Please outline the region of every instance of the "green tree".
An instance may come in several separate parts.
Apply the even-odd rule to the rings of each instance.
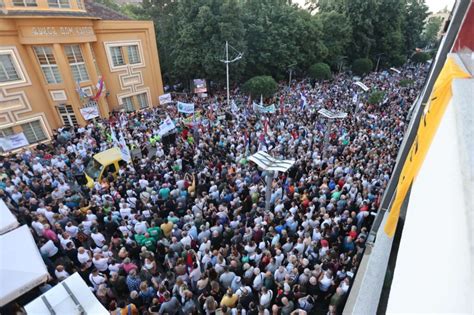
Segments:
[[[375,19],[374,12],[377,7],[376,0],[347,0],[345,3],[345,14],[348,18],[352,27],[352,46],[349,52],[349,54],[353,59],[363,57],[368,57],[373,48],[376,43],[374,37],[374,21]]]
[[[394,65],[394,63],[398,63],[404,53],[403,40],[401,29],[401,25],[403,6],[403,0],[378,0],[375,15],[376,17],[373,22],[374,28],[374,35],[375,45],[372,50],[371,55],[375,59],[377,55],[381,56],[379,68]]]
[[[425,63],[431,58],[429,54],[424,52],[416,52],[411,58],[413,62],[418,63]]]
[[[404,48],[405,54],[409,55],[418,47],[422,47],[421,40],[421,35],[423,31],[424,27],[424,22],[428,15],[428,8],[424,0],[404,0],[405,2],[403,7],[402,15],[401,28],[403,36],[404,42]]]
[[[296,64],[297,69],[308,69],[310,65],[326,56],[326,49],[321,40],[321,28],[319,22],[310,13],[295,6],[288,5],[287,1],[277,0],[250,0],[244,1],[243,22],[247,29],[246,34],[247,49],[248,54],[243,57],[247,60],[246,77],[267,73],[279,80],[284,78],[289,65]]]
[[[252,98],[257,98],[261,95],[264,97],[271,97],[277,91],[278,85],[276,81],[270,76],[255,76],[244,83],[243,88],[244,91],[252,96]]]
[[[383,91],[375,91],[371,93],[368,99],[368,103],[371,104],[375,105],[381,103],[383,99],[385,94]]]
[[[344,14],[334,11],[327,12],[322,12],[315,17],[320,21],[322,29],[322,41],[327,49],[327,54],[326,61],[335,68],[338,68],[338,64],[341,60],[341,57],[346,55],[351,44],[352,38],[352,27],[349,20]]]
[[[331,70],[329,65],[325,63],[316,63],[310,67],[308,72],[311,78],[315,79],[316,80],[327,80],[331,78]]]
[[[361,76],[366,74],[370,72],[373,68],[373,64],[371,60],[367,58],[361,58],[354,60],[352,67],[352,71],[356,74]]]
[[[435,47],[438,40],[438,32],[440,31],[442,23],[442,18],[440,17],[431,17],[426,24],[423,32],[421,38],[421,46],[426,47]]]

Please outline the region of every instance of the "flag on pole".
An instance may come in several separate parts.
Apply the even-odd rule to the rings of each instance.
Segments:
[[[104,81],[103,76],[101,76],[96,86],[97,90],[97,92],[95,96],[94,95],[93,100],[97,101],[100,97],[102,93],[104,85]]]
[[[81,87],[79,81],[76,81],[76,90],[79,95],[79,96],[81,100],[82,101],[85,97],[86,99],[87,95]]]
[[[122,158],[122,159],[128,163],[131,161],[131,154],[129,149],[124,138],[123,133],[120,133],[120,139],[118,145],[119,148],[121,152]]]
[[[260,106],[263,106],[263,97],[261,93],[260,104]]]

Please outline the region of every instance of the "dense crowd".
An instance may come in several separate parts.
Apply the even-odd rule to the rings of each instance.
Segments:
[[[94,121],[84,127],[60,129],[51,145],[41,145],[2,157],[0,163],[0,195],[22,223],[30,226],[51,276],[51,285],[78,271],[99,300],[112,314],[334,314],[341,313],[364,249],[370,226],[391,173],[407,122],[407,113],[424,81],[425,68],[405,65],[400,71],[371,73],[361,80],[367,87],[384,91],[386,97],[378,104],[367,104],[367,94],[346,74],[337,75],[333,80],[322,82],[294,81],[290,87],[280,86],[275,113],[255,113],[250,100],[237,89],[232,93],[238,108],[224,107],[224,98],[217,94],[204,101],[184,96],[174,99],[195,103],[202,116],[188,124],[180,123],[180,115],[170,106],[129,113],[115,113],[108,119]],[[80,179],[93,155],[113,146],[111,129],[123,134],[134,156],[133,163],[122,163],[116,177],[111,173],[91,188],[80,184]],[[296,159],[295,166],[285,173],[277,173],[273,179],[270,211],[265,210],[265,174],[247,158],[261,149],[277,158]],[[328,122],[316,112],[321,108],[349,113],[347,118],[334,121],[327,131]],[[178,126],[174,133],[165,137],[158,136],[160,123],[168,114]],[[399,84],[401,80],[410,81],[407,87]]]

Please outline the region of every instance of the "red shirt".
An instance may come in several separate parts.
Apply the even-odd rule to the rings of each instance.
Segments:
[[[49,240],[53,240],[51,241],[56,242],[58,241],[58,238],[55,232],[50,229],[45,229],[43,232],[43,236]]]

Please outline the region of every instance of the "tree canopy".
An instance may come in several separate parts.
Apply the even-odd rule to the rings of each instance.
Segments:
[[[371,60],[367,58],[359,58],[354,61],[352,66],[352,70],[355,74],[360,75],[364,75],[368,73],[372,70],[373,66],[373,64]]]
[[[224,59],[224,45],[226,40],[236,50],[244,54],[242,59],[230,65],[231,83],[243,82],[254,76],[268,74],[278,80],[285,79],[290,65],[296,75],[306,75],[311,65],[320,62],[326,62],[335,70],[340,69],[344,62],[350,64],[358,58],[370,58],[374,63],[380,58],[379,68],[395,66],[405,61],[423,41],[424,22],[428,14],[428,9],[423,0],[307,0],[312,3],[306,9],[286,0],[143,0],[141,5],[121,7],[121,11],[133,18],[153,20],[155,24],[161,65],[165,81],[169,83],[186,82],[193,78],[200,77],[207,78],[218,84],[225,83],[225,66],[220,60]],[[99,0],[106,5],[111,0]],[[230,54],[235,55],[235,51],[231,49]]]
[[[278,86],[275,80],[270,76],[255,76],[244,83],[243,88],[244,92],[249,93],[253,98],[257,98],[260,96],[266,97],[264,98],[271,97],[278,90]]]
[[[316,80],[327,80],[331,78],[331,70],[328,64],[324,63],[316,63],[310,67],[309,72],[310,77]]]

